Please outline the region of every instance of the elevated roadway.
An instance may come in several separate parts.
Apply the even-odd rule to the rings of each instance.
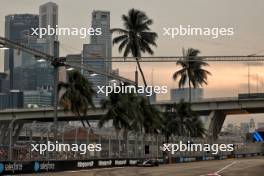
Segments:
[[[208,129],[208,134],[215,140],[221,129],[227,115],[238,114],[264,113],[264,98],[246,98],[230,97],[225,98],[214,98],[204,99],[197,101],[192,102],[192,109],[198,113],[199,115],[208,116],[209,124],[206,128]],[[0,111],[0,121],[4,122],[12,121],[12,120],[17,122],[22,121],[34,121],[53,122],[54,112],[53,108],[35,108],[33,109],[9,109]],[[106,114],[107,110],[104,110],[99,107],[94,108],[96,109],[90,109],[87,113],[85,119],[90,120],[98,120],[102,116]],[[77,116],[69,111],[65,111],[62,109],[58,109],[58,121],[74,121],[81,120]],[[168,111],[172,108],[175,102],[171,101],[157,101],[154,105],[163,112]]]

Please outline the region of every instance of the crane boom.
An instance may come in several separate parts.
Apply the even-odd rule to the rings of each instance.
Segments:
[[[37,58],[42,58],[48,61],[52,61],[56,58],[53,56],[45,53],[31,48],[21,44],[17,42],[15,42],[0,36],[0,44],[7,47],[23,51],[36,57]]]
[[[71,64],[66,63],[66,61],[65,57],[60,57],[58,58],[53,56],[29,47],[21,44],[17,42],[15,42],[0,36],[0,44],[7,47],[23,51],[32,55],[37,58],[42,58],[49,62],[55,66],[66,66],[70,67],[83,69],[87,71],[102,75],[118,80],[131,84],[135,85],[135,82],[126,78],[110,73],[104,72],[87,65]]]

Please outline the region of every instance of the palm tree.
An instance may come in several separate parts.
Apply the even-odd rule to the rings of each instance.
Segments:
[[[181,129],[180,133],[182,136],[195,137],[201,137],[205,134],[205,130],[203,126],[203,124],[199,118],[199,117],[191,108],[191,104],[182,100],[174,107],[176,108],[175,110],[179,119],[180,124],[180,129]]]
[[[92,96],[96,93],[95,92],[92,88],[92,84],[78,71],[71,71],[69,72],[68,73],[68,81],[67,83],[61,82],[58,84],[58,91],[63,91],[63,93],[60,99],[60,104],[64,109],[65,110],[69,110],[77,115],[80,119],[84,128],[86,127],[82,117],[86,117],[89,106],[90,107],[94,108],[95,107],[92,100]],[[90,129],[90,125],[88,120],[86,120],[86,122]]]
[[[192,137],[202,137],[204,136],[206,131],[202,122],[196,114],[195,117],[194,115],[191,119],[191,122],[188,127],[189,127],[189,136]]]
[[[98,124],[99,128],[102,128],[105,123],[111,120],[116,131],[118,137],[121,130],[125,133],[123,135],[126,142],[128,138],[128,132],[131,131],[138,133],[138,132],[151,134],[158,133],[161,128],[162,122],[162,115],[154,106],[150,104],[146,98],[133,93],[111,93],[108,99],[102,101],[101,103],[103,109],[109,109],[105,116],[101,117],[101,118]],[[142,139],[144,142],[144,135]],[[127,148],[126,147],[128,153],[128,146]],[[142,145],[144,144],[142,141]]]
[[[158,134],[163,127],[163,123],[162,125],[163,120],[163,116],[162,114],[154,105],[150,104],[149,104],[148,100],[144,97],[139,97],[139,99],[138,108],[141,113],[139,114],[143,117],[142,118],[138,118],[139,120],[143,119],[141,122],[141,132],[143,132],[149,134]]]
[[[203,61],[203,59],[197,55],[201,52],[199,50],[191,48],[189,48],[186,53],[184,49],[183,50],[183,59],[176,62],[176,65],[180,65],[182,68],[174,73],[173,75],[173,79],[176,80],[179,78],[179,88],[181,88],[185,86],[188,80],[189,94],[189,103],[191,103],[191,87],[196,88],[205,84],[207,85],[207,76],[212,74],[210,72],[202,68],[205,66],[209,66],[209,64]]]
[[[137,96],[135,96],[135,94],[130,93],[126,94],[120,93],[111,93],[108,99],[102,100],[101,103],[103,109],[108,109],[106,115],[102,116],[98,124],[99,128],[102,128],[105,123],[111,120],[116,131],[117,138],[120,144],[120,140],[119,135],[121,130],[123,130],[124,141],[127,141],[126,148],[128,154],[128,132],[131,130],[136,131],[138,126],[136,125],[138,121],[137,117],[139,117],[137,107]],[[120,147],[118,150],[120,151]]]
[[[177,104],[173,104],[171,111],[167,111],[164,116],[163,126],[162,133],[163,133],[165,137],[166,143],[169,143],[170,137],[174,135],[177,136],[186,137],[201,137],[205,134],[205,130],[201,121],[194,111],[191,110],[191,104],[187,103],[182,100]],[[169,161],[170,164],[171,162],[171,157],[170,153],[167,153]]]
[[[102,116],[98,124],[100,128],[107,122],[111,120],[113,121],[113,125],[117,132],[118,132],[122,129],[129,130],[131,130],[131,122],[135,115],[135,112],[138,112],[133,108],[135,107],[134,102],[134,96],[130,94],[125,94],[111,93],[108,99],[103,100],[101,103],[103,109],[108,109],[106,115]]]
[[[129,9],[128,15],[122,15],[122,19],[124,23],[124,29],[119,28],[115,28],[111,30],[112,33],[116,33],[120,34],[120,35],[113,39],[113,45],[116,44],[120,43],[119,48],[118,48],[120,53],[124,50],[123,56],[126,57],[130,54],[132,54],[132,56],[136,58],[137,65],[140,71],[144,84],[145,88],[147,85],[147,83],[142,69],[139,61],[142,55],[142,53],[147,53],[152,55],[154,53],[152,49],[151,50],[151,46],[156,46],[156,42],[157,35],[155,32],[151,32],[149,25],[153,24],[153,20],[148,18],[146,14],[143,12],[135,9],[131,9],[130,11]]]
[[[183,101],[182,99],[178,104],[174,104],[171,111],[165,113],[164,121],[163,124],[165,128],[163,129],[163,133],[165,136],[167,144],[169,142],[169,138],[173,135],[181,136],[196,137],[201,137],[205,134],[205,130],[203,126],[203,124],[197,115],[191,108],[191,104]]]
[[[160,125],[162,124],[162,115],[153,105],[149,104],[146,98],[139,96],[133,93],[111,93],[108,99],[103,100],[101,103],[103,109],[108,109],[107,114],[103,116],[100,120],[98,125],[100,128],[107,122],[111,120],[113,121],[113,125],[118,132],[122,129],[126,131],[130,130],[130,131],[150,133],[157,133],[159,129],[161,129]]]
[[[176,135],[179,136],[180,134],[179,121],[177,120],[179,120],[176,113],[174,112],[166,112],[164,116],[164,120],[163,123],[164,128],[162,129],[162,133],[165,137],[165,142],[168,143],[169,143],[170,138],[172,135]]]

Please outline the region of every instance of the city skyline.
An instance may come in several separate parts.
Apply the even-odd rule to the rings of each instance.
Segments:
[[[158,47],[154,49],[156,56],[163,55],[169,56],[172,55],[182,55],[181,51],[183,47],[193,47],[201,50],[201,55],[245,55],[259,53],[263,50],[261,43],[264,39],[263,31],[264,25],[258,22],[263,17],[264,3],[260,1],[256,1],[253,3],[249,1],[231,1],[223,1],[216,3],[215,8],[206,9],[214,2],[204,1],[201,2],[189,1],[183,5],[183,1],[168,1],[160,6],[159,3],[153,2],[150,8],[146,2],[132,1],[127,1],[123,2],[119,1],[121,9],[106,1],[93,2],[93,8],[88,7],[88,3],[84,1],[77,1],[80,3],[74,3],[59,1],[51,1],[58,4],[59,8],[59,26],[63,27],[67,26],[72,27],[89,27],[91,24],[91,15],[93,10],[106,10],[111,12],[111,28],[116,27],[122,27],[121,15],[127,13],[128,9],[134,7],[145,11],[148,16],[154,20],[153,30],[159,34]],[[247,92],[247,65],[244,63],[209,63],[212,65],[208,68],[212,75],[209,79],[209,85],[205,87],[205,97],[222,96],[233,96],[243,92]],[[235,32],[234,36],[216,39],[211,39],[207,37],[179,37],[172,39],[162,36],[162,27],[170,27],[177,26],[180,24],[186,25],[191,24],[195,26],[206,26],[215,27],[213,26],[234,27]],[[151,70],[154,69],[154,78],[153,82],[158,85],[168,85],[170,88],[177,87],[177,83],[172,80],[171,75],[177,69],[175,64],[169,63],[156,63],[146,64],[142,64],[149,84],[151,79]],[[0,12],[0,24],[4,24],[3,17],[10,14],[31,13],[37,14],[39,5],[50,1],[30,1],[33,2],[26,5],[22,2],[8,1],[2,1],[7,7]],[[60,36],[59,39],[61,43],[61,55],[81,53],[82,44],[89,43],[89,38],[81,39],[77,37],[67,36]],[[251,91],[256,92],[258,86],[260,91],[263,90],[263,79],[261,74],[259,74],[262,67],[260,64],[256,66],[251,66]],[[121,75],[125,75],[131,79],[134,77],[135,64],[113,64],[113,68],[119,68]],[[117,47],[113,47],[113,56],[122,56],[117,51]],[[240,9],[233,9],[238,2],[240,5]],[[4,34],[3,28],[0,28],[0,36]],[[257,74],[260,78],[258,84],[256,80]],[[67,12],[74,9],[75,14]],[[160,10],[161,13],[157,14],[155,10]],[[3,57],[1,51],[0,62]],[[163,100],[169,97],[161,97]],[[244,11],[250,12],[246,15]],[[229,6],[225,6],[228,2]]]
[[[123,8],[119,10],[111,5],[110,2],[106,9],[103,3],[94,2],[93,8],[87,8],[87,10],[78,10],[74,15],[68,13],[68,6],[72,3],[59,1],[51,1],[58,4],[59,8],[59,26],[64,27],[89,27],[91,24],[91,15],[93,10],[108,10],[111,14],[111,28],[118,27],[122,27],[121,15],[127,13],[128,9],[134,7],[145,11],[148,16],[154,20],[152,29],[160,35],[157,42],[158,47],[154,49],[155,55],[159,56],[163,55],[168,56],[182,55],[182,48],[192,47],[200,50],[202,55],[242,55],[255,54],[262,50],[261,43],[264,38],[262,34],[264,30],[264,25],[257,23],[257,19],[263,17],[261,13],[261,1],[256,1],[253,3],[246,1],[240,3],[241,7],[245,8],[251,13],[246,17],[247,21],[241,18],[246,16],[242,10],[236,9],[237,14],[233,14],[231,10],[235,6],[235,1],[230,3],[230,7],[223,6],[225,1],[222,1],[215,13],[210,17],[207,15],[213,11],[205,7],[210,5],[210,2],[207,6],[204,0],[202,4],[192,1],[186,1],[193,6],[182,6],[183,9],[190,8],[193,12],[197,12],[199,6],[204,10],[199,13],[198,18],[188,13],[184,14],[180,13],[180,8],[182,1],[177,1],[178,5],[174,7],[178,10],[174,10],[170,15],[164,9],[160,9],[162,13],[158,17],[153,9],[159,8],[156,3],[153,4],[154,8],[148,8],[144,2],[137,2],[127,1],[127,4],[119,3]],[[206,86],[205,97],[211,97],[216,95],[221,96],[233,96],[239,92],[247,92],[247,69],[246,64],[240,64],[235,65],[239,71],[234,73],[232,67],[226,68],[231,63],[208,63],[211,65],[208,69],[212,72],[213,76],[209,78],[209,85]],[[194,26],[203,27],[207,26],[212,27],[216,26],[223,27],[234,27],[234,36],[216,39],[212,39],[208,37],[197,37],[183,36],[172,39],[162,36],[163,31],[162,27],[173,27],[181,24],[184,25],[192,24]],[[159,64],[158,68],[156,63],[143,63],[143,69],[145,70],[147,79],[149,84],[151,79],[151,70],[154,69],[154,82],[157,84],[165,84],[172,88],[177,86],[171,78],[172,73],[178,68],[173,64]],[[16,13],[38,13],[38,6],[49,1],[44,0],[42,1],[32,1],[31,5],[24,6],[23,3],[17,2],[4,1],[2,3],[12,7],[7,8],[0,12],[0,23],[4,24],[3,17],[6,15]],[[61,55],[81,53],[82,45],[89,43],[89,37],[82,39],[75,36],[59,36],[61,47]],[[135,64],[113,64],[113,68],[120,68],[120,75],[126,75],[132,80],[134,77]],[[79,8],[83,9],[82,4],[85,5],[85,1],[79,1],[70,7],[74,9]],[[256,70],[262,69],[252,65],[252,77],[256,77]],[[169,4],[177,3],[173,1],[168,1],[161,5],[170,9]],[[122,56],[117,51],[117,47],[113,46],[113,56]],[[223,79],[224,75],[234,84],[232,85],[225,83]],[[252,79],[252,90],[256,89],[256,81]],[[218,90],[219,86],[217,82],[222,82],[221,87],[221,92]],[[3,35],[3,28],[0,28],[0,35]],[[162,80],[157,73],[162,73]],[[227,75],[235,74],[232,78]],[[0,54],[0,63],[3,62]],[[262,81],[262,74],[259,79]],[[249,26],[247,23],[253,23]],[[249,2],[251,6],[247,6]],[[221,71],[224,67],[225,71]],[[228,15],[232,17],[227,18]],[[0,70],[4,69],[0,67]]]

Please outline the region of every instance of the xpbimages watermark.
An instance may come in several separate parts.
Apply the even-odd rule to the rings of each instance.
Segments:
[[[199,144],[191,143],[189,140],[187,143],[183,143],[181,140],[179,143],[171,144],[173,143],[165,143],[161,148],[162,151],[167,152],[165,151],[172,153],[170,154],[174,154],[179,151],[180,152],[192,151],[205,152],[209,152],[215,155],[219,153],[220,152],[230,152],[234,151],[234,145],[232,144]]]
[[[216,39],[220,37],[233,36],[234,34],[234,28],[230,27],[226,28],[227,27],[196,27],[189,25],[183,26],[185,25],[178,25],[180,26],[172,27],[164,27],[163,30],[163,36],[167,36],[173,39],[174,38],[175,38],[178,36],[208,36],[213,39]]]
[[[124,85],[124,83],[118,84],[114,83],[113,85],[105,86],[97,86],[98,89],[97,94],[104,94],[107,96],[112,93],[135,93],[144,94],[147,96],[151,96],[154,94],[165,94],[169,91],[168,90],[167,86],[146,86],[148,87],[141,86],[137,86],[137,87],[133,85]]]
[[[46,152],[54,152],[52,151],[61,152],[78,152],[81,154],[85,154],[88,152],[100,152],[102,149],[101,144],[70,144],[60,143],[57,141],[54,143],[50,141],[46,142],[48,143],[38,144],[31,144],[31,149],[32,153],[33,151],[43,154]]]
[[[44,38],[42,37],[47,35],[50,36],[56,35],[60,36],[61,35],[76,36],[80,36],[80,38],[86,38],[87,36],[96,35],[102,35],[102,31],[101,28],[91,28],[93,27],[87,28],[82,28],[70,27],[72,28],[66,27],[58,27],[58,25],[54,28],[49,25],[48,24],[47,28],[31,28],[31,35],[35,35],[40,37],[38,38]]]

